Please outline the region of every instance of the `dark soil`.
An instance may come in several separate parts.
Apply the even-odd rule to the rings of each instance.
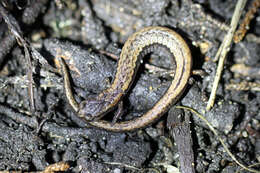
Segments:
[[[181,137],[175,134],[183,131],[172,131],[171,127],[167,128],[167,114],[172,115],[184,114],[190,121],[185,127],[189,133],[184,136],[193,144],[191,149],[188,144],[183,146],[188,148],[194,155],[195,172],[218,173],[233,173],[242,169],[231,158],[224,149],[217,138],[201,120],[187,111],[177,112],[174,108],[151,126],[141,130],[125,133],[113,133],[91,127],[79,119],[67,101],[64,93],[62,76],[55,67],[56,63],[57,49],[70,58],[66,62],[69,68],[74,92],[78,101],[82,100],[90,95],[99,93],[110,85],[116,70],[116,61],[102,52],[108,52],[119,57],[123,44],[132,33],[146,26],[165,26],[176,31],[187,41],[192,53],[194,70],[202,70],[206,72],[206,76],[192,75],[190,83],[178,104],[190,107],[203,114],[219,133],[231,151],[240,162],[248,166],[260,162],[260,91],[260,58],[259,53],[260,49],[259,38],[255,35],[260,35],[259,11],[251,23],[247,36],[243,41],[237,44],[233,44],[225,62],[225,66],[217,93],[215,105],[209,112],[205,111],[217,67],[217,63],[213,61],[218,48],[226,33],[236,4],[235,0],[220,1],[210,0],[199,0],[195,1],[185,0],[178,1],[170,0],[145,0],[141,1],[111,0],[58,0],[54,1],[42,0],[9,1],[3,0],[1,4],[18,23],[23,38],[28,41],[32,60],[35,112],[31,112],[27,77],[29,65],[24,50],[6,24],[4,19],[0,14],[0,170],[40,171],[45,169],[48,165],[63,161],[69,162],[70,167],[69,172],[83,172],[98,173],[111,172],[115,173],[138,172],[170,172],[174,167],[179,168],[182,163],[182,156],[192,159],[193,155],[186,156],[181,150]],[[154,105],[167,89],[172,79],[168,73],[153,73],[147,70],[144,64],[150,64],[169,70],[172,66],[167,53],[162,51],[149,54],[142,64],[132,87],[123,100],[124,104],[124,115],[117,121],[122,121],[140,116]],[[246,90],[238,90],[239,88],[227,89],[228,84],[243,82],[259,83],[258,90],[250,88]],[[242,69],[234,70],[236,66],[242,64],[248,68],[248,73]],[[111,117],[116,113],[112,112],[105,117]],[[249,9],[251,1],[249,1],[245,10]],[[260,169],[259,165],[253,168]]]

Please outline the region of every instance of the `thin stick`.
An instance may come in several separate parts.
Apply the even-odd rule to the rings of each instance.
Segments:
[[[220,57],[218,64],[217,70],[212,89],[209,100],[207,105],[206,110],[210,110],[214,103],[216,95],[217,88],[220,80],[222,71],[223,69],[225,58],[230,49],[230,44],[231,46],[233,36],[236,28],[237,28],[238,22],[244,8],[247,1],[248,0],[238,0],[233,16],[231,21],[230,28],[223,41],[219,49],[220,52],[222,52],[218,54]],[[218,59],[218,57],[214,58],[217,59]]]
[[[140,171],[142,170],[138,168],[124,163],[116,162],[104,162],[105,164],[114,165],[120,166],[130,169]]]
[[[34,94],[33,89],[33,85],[32,68],[32,64],[29,51],[29,46],[26,41],[23,37],[22,35],[23,35],[19,25],[15,18],[10,14],[8,12],[0,3],[0,13],[12,34],[16,37],[17,42],[24,47],[25,55],[25,59],[26,59],[28,64],[27,71],[27,77],[29,81],[28,88],[29,99],[31,112],[34,113],[35,111]]]
[[[254,16],[257,11],[257,10],[260,6],[260,0],[254,0],[246,14],[242,22],[239,27],[239,28],[234,35],[233,41],[236,43],[240,42],[244,37],[246,33],[250,28],[250,26],[249,25],[251,21],[254,17]]]

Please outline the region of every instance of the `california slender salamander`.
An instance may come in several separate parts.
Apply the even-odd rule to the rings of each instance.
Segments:
[[[124,45],[118,62],[116,74],[113,82],[110,87],[99,94],[97,96],[88,98],[79,104],[76,102],[72,93],[69,79],[69,75],[66,68],[65,63],[61,58],[59,58],[64,76],[64,81],[66,97],[73,108],[81,118],[88,121],[93,126],[111,131],[121,132],[124,131],[130,131],[142,128],[152,123],[159,118],[166,112],[167,112],[171,105],[175,103],[182,94],[188,81],[191,72],[192,60],[190,50],[186,43],[180,35],[170,29],[163,27],[147,27],[137,32],[130,36]],[[158,46],[162,46],[167,48],[175,60],[176,64],[176,72],[173,80],[170,86],[166,92],[154,106],[147,112],[141,116],[132,120],[122,122],[118,122],[112,125],[109,121],[99,120],[103,115],[112,110],[118,103],[121,99],[123,95],[127,92],[133,81],[141,59],[146,54],[153,51]]]

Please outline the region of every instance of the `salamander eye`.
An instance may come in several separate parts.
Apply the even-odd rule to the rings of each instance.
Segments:
[[[83,118],[88,121],[92,121],[94,117],[93,118],[92,114],[88,113],[84,115]]]

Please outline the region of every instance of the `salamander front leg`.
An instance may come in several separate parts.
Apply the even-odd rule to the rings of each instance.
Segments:
[[[116,111],[112,121],[112,125],[111,123],[112,127],[122,115],[123,113],[123,101],[122,100],[118,103],[117,107],[118,105],[117,111]]]

